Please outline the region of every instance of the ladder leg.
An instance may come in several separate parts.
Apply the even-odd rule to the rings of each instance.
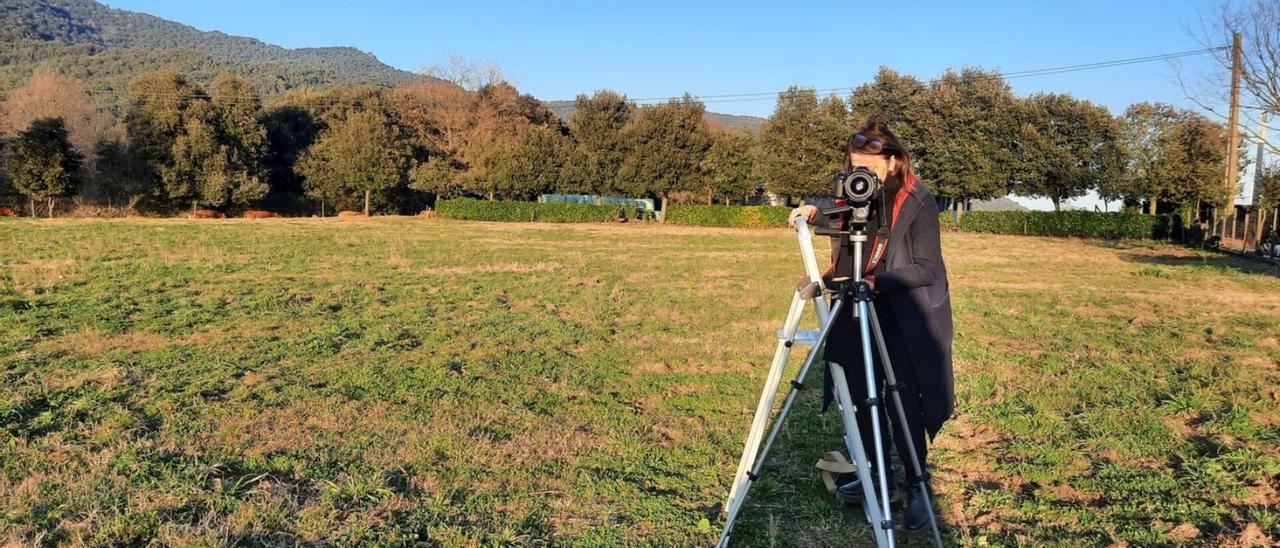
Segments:
[[[759,400],[730,493],[722,508],[726,513],[732,506],[732,502],[737,496],[754,462],[764,430],[767,426],[782,375],[790,355],[790,341],[794,338],[804,307],[804,300],[797,291],[794,295],[784,326],[784,339],[778,342],[772,364],[766,379],[766,383]]]

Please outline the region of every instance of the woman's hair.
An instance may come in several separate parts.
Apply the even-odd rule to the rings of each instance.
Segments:
[[[903,191],[913,192],[918,180],[911,163],[910,154],[895,135],[889,128],[887,123],[879,113],[873,113],[867,119],[849,138],[845,146],[844,165],[844,170],[849,171],[853,168],[849,154],[856,152],[864,152],[855,146],[855,137],[861,133],[867,140],[878,139],[883,143],[883,150],[878,154],[893,156],[898,160],[898,169],[894,174],[890,174],[889,178],[900,177]]]

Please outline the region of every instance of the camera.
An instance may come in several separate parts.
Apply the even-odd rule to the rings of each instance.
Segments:
[[[844,204],[834,208],[824,209],[823,214],[830,218],[848,213],[848,225],[853,228],[865,226],[874,209],[878,208],[882,190],[882,182],[875,172],[864,166],[858,166],[847,172],[841,171],[833,175],[833,195],[837,204]],[[817,231],[819,235],[824,231]]]
[[[834,174],[833,179],[833,195],[837,200],[842,199],[852,204],[860,204],[870,202],[881,188],[881,181],[875,173],[866,167],[859,166],[847,172],[842,171]]]

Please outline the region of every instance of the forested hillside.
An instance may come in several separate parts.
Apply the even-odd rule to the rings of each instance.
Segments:
[[[414,80],[416,75],[388,66],[369,53],[347,47],[287,49],[251,38],[204,31],[150,15],[111,8],[91,0],[0,0],[0,90],[12,89],[27,82],[36,67],[46,64],[85,83],[99,105],[114,107],[122,103],[128,82],[138,74],[164,67],[176,67],[196,82],[209,83],[221,72],[228,72],[247,78],[261,94],[273,95],[295,87],[357,82],[389,87]]]

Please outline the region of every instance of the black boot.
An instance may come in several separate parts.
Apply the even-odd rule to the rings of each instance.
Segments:
[[[927,497],[921,493],[919,482],[907,484],[907,499],[903,525],[904,530],[908,532],[919,532],[930,526],[930,505],[932,505],[932,498],[931,493]],[[926,482],[926,491],[928,491]]]
[[[864,495],[862,489],[861,479],[856,476],[853,480],[839,486],[836,493],[837,499],[850,505],[859,506],[863,505]],[[895,498],[896,488],[896,484],[894,481],[893,469],[891,467],[887,476],[889,483],[889,497],[891,501]],[[876,471],[873,469],[870,474],[872,478],[875,492],[879,495],[879,478]]]

